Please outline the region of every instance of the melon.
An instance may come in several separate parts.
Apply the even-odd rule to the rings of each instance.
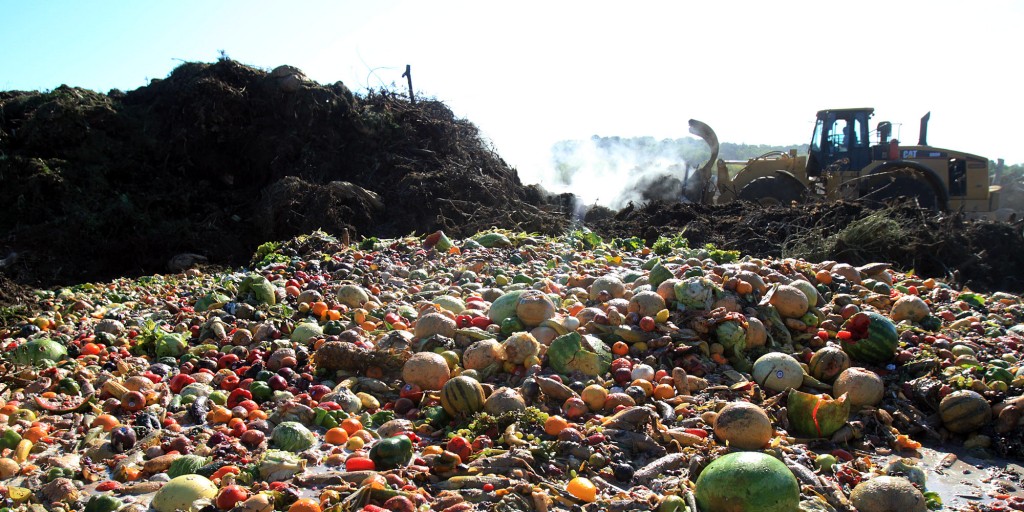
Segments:
[[[725,455],[715,460],[702,471],[696,481],[695,499],[702,512],[793,512],[799,510],[800,494],[799,485],[795,477],[785,464],[772,456],[759,452],[738,452]]]
[[[872,364],[883,364],[893,360],[899,348],[899,336],[894,323],[887,318],[876,312],[859,312],[850,317],[844,324],[843,329],[851,334],[845,339],[841,339],[842,350],[856,360]]]
[[[972,432],[987,424],[992,418],[992,412],[991,407],[986,399],[975,391],[967,390],[960,390],[949,394],[940,401],[939,412],[946,430],[956,433],[964,434]]]
[[[911,482],[904,478],[888,476],[879,476],[856,485],[850,496],[850,500],[859,512],[924,512],[928,511],[924,496]]]
[[[909,320],[912,322],[919,322],[925,318],[930,314],[930,310],[927,304],[924,300],[917,296],[908,294],[901,297],[894,302],[890,312],[890,318],[895,322],[899,322],[903,320]]]
[[[847,422],[850,410],[850,405],[847,400],[847,395],[841,395],[838,399],[833,399],[828,395],[815,395],[792,389],[787,399],[787,415],[790,426],[796,435],[805,437],[826,438],[831,436]]]
[[[763,388],[778,391],[783,391],[789,388],[799,388],[803,382],[803,370],[799,362],[793,357],[782,353],[774,352],[763,355],[754,362],[752,374],[754,380]]]
[[[830,345],[820,349],[814,353],[809,364],[809,374],[816,379],[826,382],[830,382],[835,379],[838,375],[850,367],[851,363],[850,357],[838,347]]]
[[[774,430],[770,419],[762,408],[749,402],[732,402],[719,411],[714,420],[714,431],[716,436],[727,443],[729,447],[738,448],[744,450],[756,450],[765,446],[772,437]]]
[[[441,390],[441,403],[444,410],[451,416],[464,418],[483,410],[485,402],[482,385],[476,380],[465,376],[458,376],[447,381]]]
[[[768,303],[774,306],[782,317],[789,318],[800,318],[808,312],[810,303],[806,294],[797,287],[790,285],[779,285],[772,293]]]
[[[864,406],[873,406],[878,404],[884,396],[885,386],[881,378],[872,371],[858,367],[852,367],[842,372],[833,384],[833,392],[836,396],[847,395],[851,407],[856,410]]]

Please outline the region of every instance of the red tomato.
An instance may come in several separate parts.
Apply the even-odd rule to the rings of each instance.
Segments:
[[[459,436],[455,436],[448,441],[446,448],[447,450],[459,455],[461,460],[467,461],[472,454],[473,450],[471,444],[465,437]]]
[[[195,378],[185,374],[177,374],[170,380],[169,385],[170,390],[174,393],[179,393],[181,389],[190,384],[196,382]]]
[[[476,327],[482,329],[486,329],[487,326],[491,324],[491,320],[485,316],[480,316],[478,317],[474,317],[470,322],[471,326]]]
[[[345,467],[347,471],[355,471],[374,470],[376,469],[375,464],[372,460],[366,457],[351,457],[346,460]]]

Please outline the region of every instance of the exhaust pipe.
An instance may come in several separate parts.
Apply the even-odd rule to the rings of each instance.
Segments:
[[[927,146],[927,131],[928,123],[930,119],[930,111],[921,118],[919,140],[918,144],[922,146]]]

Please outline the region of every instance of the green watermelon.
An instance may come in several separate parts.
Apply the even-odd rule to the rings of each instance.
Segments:
[[[842,349],[855,360],[873,364],[882,364],[891,361],[895,356],[899,347],[899,337],[895,324],[884,316],[875,312],[859,312],[850,317],[843,325],[843,329],[851,334],[846,340],[840,337]]]
[[[697,504],[702,512],[793,512],[799,510],[800,488],[796,478],[783,462],[769,455],[759,452],[735,452],[720,457],[707,466],[697,478],[695,495]]]

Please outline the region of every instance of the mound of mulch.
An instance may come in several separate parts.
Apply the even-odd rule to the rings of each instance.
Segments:
[[[323,85],[310,81],[295,68],[283,66],[269,73],[227,59],[212,64],[185,63],[167,77],[128,93],[114,90],[106,94],[64,86],[48,92],[0,92],[0,195],[8,206],[0,211],[0,253],[19,252],[18,264],[3,271],[18,283],[45,286],[164,271],[169,258],[179,253],[197,253],[218,264],[244,264],[262,241],[287,239],[320,228],[337,235],[346,228],[356,241],[362,236],[390,237],[442,229],[458,237],[496,226],[555,234],[567,226],[568,213],[533,188],[525,186],[469,121],[459,119],[441,102],[429,99],[413,102],[386,89],[357,97],[341,82]]]

